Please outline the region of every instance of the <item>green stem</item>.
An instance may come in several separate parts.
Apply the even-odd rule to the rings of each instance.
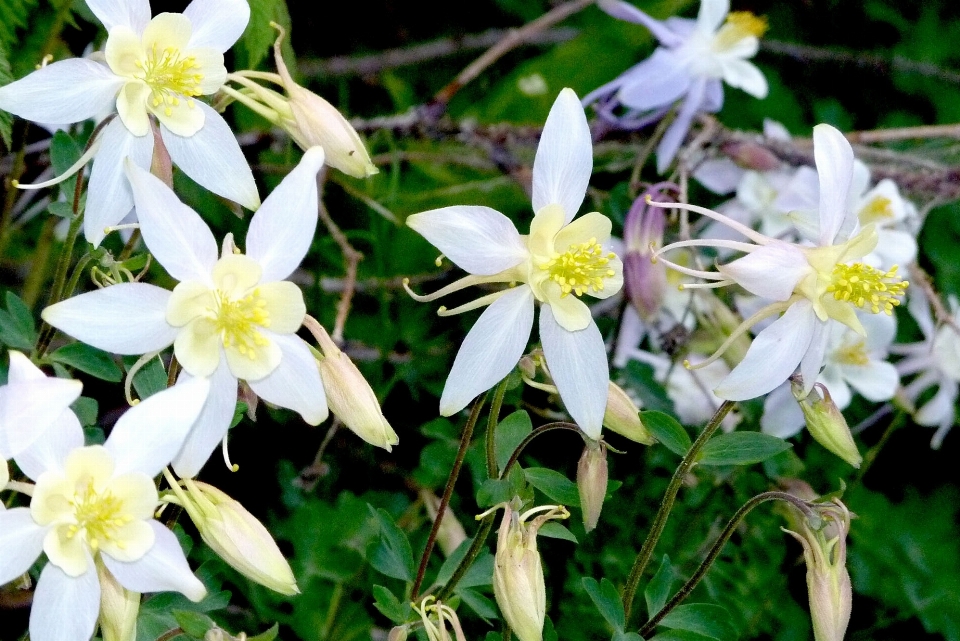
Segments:
[[[507,378],[504,378],[496,388],[491,405],[487,423],[487,430],[485,442],[486,448],[486,463],[488,478],[493,479],[498,478],[498,473],[495,446],[495,434],[499,421],[499,417],[503,401],[507,387]]]
[[[453,574],[450,579],[437,594],[437,600],[443,602],[447,601],[452,594],[456,586],[476,560],[488,537],[493,525],[495,517],[495,513],[490,513],[480,521],[480,525],[471,545]]]
[[[63,292],[64,297],[70,297],[75,291],[80,279],[89,263],[98,257],[98,252],[89,252],[81,257],[78,261],[69,280],[66,285]]]
[[[858,472],[855,480],[855,484],[861,483],[866,473],[875,461],[883,447],[887,444],[893,433],[905,423],[906,415],[903,410],[898,409],[895,415],[887,427],[877,444],[870,448],[864,456],[863,462]]]
[[[23,125],[21,144],[14,157],[12,168],[6,182],[7,191],[4,198],[3,207],[0,213],[0,256],[4,256],[9,241],[11,230],[10,226],[13,208],[16,202],[18,190],[14,186],[14,181],[18,181],[22,176],[25,169],[25,142],[29,127],[29,123]]]
[[[411,601],[417,602],[429,559],[436,541],[439,529],[468,449],[476,423],[486,399],[486,393],[475,401],[461,437],[459,448],[452,468],[449,475],[423,554],[422,554],[415,581],[411,590]]]
[[[581,430],[574,423],[562,422],[556,422],[543,425],[535,429],[520,442],[511,455],[500,474],[500,479],[505,479],[527,445],[539,436],[550,431],[561,429],[570,430],[582,434]]]
[[[788,502],[808,515],[814,513],[806,502],[788,493],[776,491],[762,493],[751,498],[735,513],[711,548],[703,561],[691,577],[665,605],[640,628],[639,633],[641,637],[646,638],[663,619],[684,600],[689,596],[705,575],[717,558],[724,547],[745,517],[755,508],[765,502],[776,500]]]
[[[629,621],[633,602],[642,576],[652,556],[655,547],[663,531],[684,478],[697,461],[701,450],[719,427],[722,421],[735,404],[730,401],[724,401],[685,455],[673,476],[662,500],[650,530],[636,558],[623,591],[622,598],[625,614],[625,620]]]

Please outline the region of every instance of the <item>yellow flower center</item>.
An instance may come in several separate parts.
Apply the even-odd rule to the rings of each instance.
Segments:
[[[904,295],[909,282],[896,279],[898,266],[893,266],[889,271],[884,272],[862,263],[838,264],[834,267],[830,282],[826,289],[836,300],[848,302],[861,309],[868,310],[875,314],[883,311],[890,316],[894,307],[900,304],[899,297]]]
[[[759,38],[767,31],[768,27],[767,19],[747,11],[729,13],[725,22],[716,34],[714,42],[715,49],[721,50],[729,48],[735,45],[745,38],[752,36]]]
[[[116,539],[116,530],[132,521],[134,517],[123,513],[123,502],[108,490],[98,493],[94,485],[93,479],[89,479],[84,489],[78,492],[70,502],[76,522],[68,526],[67,538],[72,538],[82,531],[84,538],[94,552],[100,547],[101,541],[110,541],[123,550],[126,542]]]
[[[187,107],[194,108],[194,102],[190,97],[200,95],[200,84],[204,76],[198,72],[200,66],[192,55],[183,57],[180,51],[173,47],[166,47],[160,50],[155,43],[147,52],[145,58],[135,62],[140,72],[136,77],[146,83],[151,89],[151,101],[154,109],[166,104],[164,111],[167,116],[172,116],[172,108],[180,105],[180,96],[187,96]]]
[[[588,291],[599,292],[603,289],[605,279],[615,276],[615,271],[608,266],[610,262],[616,256],[611,252],[605,253],[595,237],[586,242],[572,245],[567,250],[540,264],[540,269],[547,271],[550,279],[558,283],[564,296],[573,293],[579,297]]]
[[[834,353],[835,359],[842,364],[863,366],[869,364],[869,359],[864,341],[862,340],[849,344],[847,344],[837,349]]]
[[[859,212],[858,217],[861,225],[866,225],[870,223],[880,222],[894,218],[894,213],[892,207],[892,201],[888,198],[881,196],[877,196],[869,201]]]
[[[261,297],[259,287],[250,294],[240,300],[232,300],[220,290],[214,291],[217,302],[216,317],[216,326],[221,335],[224,347],[236,349],[240,354],[252,359],[256,357],[255,348],[267,345],[268,341],[259,333],[258,327],[270,327],[270,316],[266,309],[267,301]]]

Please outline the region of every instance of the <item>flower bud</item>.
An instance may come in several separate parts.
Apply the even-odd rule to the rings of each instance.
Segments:
[[[391,629],[388,634],[387,641],[406,641],[409,634],[409,625],[404,625],[400,626],[396,626]]]
[[[607,451],[606,444],[601,441],[588,440],[578,464],[577,475],[577,485],[585,530],[589,532],[596,528],[607,490],[608,480]]]
[[[624,283],[626,295],[643,320],[650,320],[658,314],[663,301],[667,285],[666,266],[662,263],[651,262],[651,244],[662,244],[665,222],[665,210],[659,207],[647,204],[647,196],[656,201],[673,200],[663,192],[667,187],[674,187],[669,183],[661,183],[652,186],[635,200],[625,219],[624,226],[624,238],[626,245],[626,251],[623,259]]]
[[[791,379],[791,389],[803,412],[808,430],[815,440],[828,450],[858,469],[862,460],[847,423],[841,412],[833,401],[827,389],[823,384],[817,383],[807,396],[803,398],[803,383],[795,379]]]
[[[100,635],[103,641],[136,641],[136,627],[141,595],[123,587],[98,558],[96,562],[96,567],[100,585],[100,611],[99,615]]]
[[[507,623],[520,641],[541,641],[546,609],[545,584],[540,556],[537,550],[536,536],[539,529],[547,520],[568,518],[569,514],[563,506],[542,506],[520,514],[507,503],[499,532],[495,557],[494,580],[494,592],[497,603]],[[527,518],[538,512],[545,512],[528,524]]]
[[[445,557],[449,557],[467,538],[465,530],[448,505],[445,511],[437,533],[437,543]],[[420,490],[420,496],[423,501],[431,521],[435,521],[437,516],[441,499],[429,490]]]
[[[314,332],[324,357],[317,362],[330,410],[352,431],[367,442],[390,451],[399,441],[398,436],[383,415],[378,401],[369,384],[356,367],[349,357],[340,350],[322,327],[318,323]]]
[[[806,579],[815,641],[842,641],[850,618],[852,597],[851,581],[846,568],[846,536],[849,530],[850,513],[840,501],[835,500],[817,507],[821,521],[819,530],[811,527],[810,518],[804,518],[800,532],[785,530],[802,544],[807,568]]]
[[[652,445],[656,442],[653,436],[648,432],[639,416],[639,409],[623,389],[611,381],[608,386],[607,404],[603,419],[603,426],[633,441],[646,445]]]
[[[197,528],[204,542],[229,565],[248,578],[281,594],[291,595],[300,593],[291,568],[266,528],[237,501],[218,489],[205,483],[184,478],[187,493],[175,486],[174,491]]]
[[[721,145],[720,151],[731,159],[739,166],[746,169],[763,172],[776,170],[782,166],[780,159],[769,149],[755,142],[729,141]]]
[[[349,175],[362,178],[378,173],[378,169],[373,165],[362,141],[356,131],[337,109],[324,99],[294,82],[282,57],[281,44],[285,34],[278,26],[280,34],[274,44],[275,64],[289,99],[289,108],[292,113],[292,119],[282,119],[278,122],[291,136],[298,145],[305,150],[317,145],[323,147],[327,164]]]

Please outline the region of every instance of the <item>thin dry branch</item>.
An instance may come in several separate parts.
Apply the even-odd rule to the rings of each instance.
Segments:
[[[334,240],[340,248],[343,255],[345,269],[344,284],[338,306],[331,338],[338,344],[343,344],[344,338],[344,328],[350,312],[352,300],[356,287],[357,271],[359,263],[363,258],[363,254],[355,249],[350,243],[346,236],[332,218],[325,205],[323,195],[323,189],[326,179],[326,167],[318,177],[318,215]]]

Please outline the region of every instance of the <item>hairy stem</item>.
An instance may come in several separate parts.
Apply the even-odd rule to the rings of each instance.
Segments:
[[[485,441],[486,463],[488,478],[493,479],[498,478],[498,473],[495,449],[495,434],[499,421],[499,417],[507,386],[507,378],[504,378],[496,387],[491,405],[487,423],[487,431]]]
[[[683,479],[697,461],[700,451],[718,428],[724,418],[734,406],[734,402],[726,401],[719,408],[689,449],[672,477],[649,532],[634,563],[623,591],[622,598],[625,614],[625,620],[629,621],[632,606],[640,580],[652,556],[655,547],[662,533],[672,509]]]

